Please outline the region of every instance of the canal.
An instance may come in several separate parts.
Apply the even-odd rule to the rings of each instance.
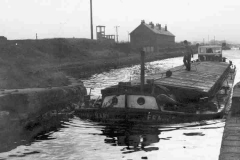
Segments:
[[[26,139],[21,139],[17,141],[15,146],[10,149],[0,153],[0,159],[34,159],[39,160],[48,159],[57,160],[62,159],[81,160],[120,160],[159,159],[170,160],[174,159],[197,160],[217,160],[219,155],[223,131],[225,123],[225,119],[204,121],[185,124],[181,124],[154,126],[132,125],[120,124],[116,126],[109,125],[83,120],[78,117],[74,117],[64,123],[61,127],[51,132],[40,135],[34,139],[30,140],[26,143],[19,143],[18,141],[26,141]],[[86,87],[92,88],[91,93],[95,99],[100,96],[100,90],[106,87],[116,84],[120,81],[127,81],[135,79],[139,77],[140,65],[118,69],[114,69],[100,74],[96,74],[87,79],[83,80]],[[169,59],[152,62],[146,64],[147,70],[146,75],[164,71],[168,69],[182,64],[182,58],[173,58]],[[223,51],[224,56],[233,61],[239,71],[240,65],[240,50]],[[240,76],[237,72],[235,82],[240,81]]]

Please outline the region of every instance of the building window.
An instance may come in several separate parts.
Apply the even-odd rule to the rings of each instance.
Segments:
[[[148,47],[144,47],[143,50],[147,53],[153,53],[154,51],[154,47],[152,46],[146,46]]]

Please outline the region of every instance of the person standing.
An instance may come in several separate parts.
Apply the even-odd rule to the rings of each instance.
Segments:
[[[193,57],[193,52],[191,48],[188,44],[188,41],[186,40],[185,39],[183,43],[184,43],[185,50],[184,53],[183,62],[186,67],[186,70],[190,71],[191,69],[191,57]]]

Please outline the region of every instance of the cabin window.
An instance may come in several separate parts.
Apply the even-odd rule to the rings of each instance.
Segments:
[[[199,53],[206,53],[206,48],[199,48]]]
[[[213,53],[221,53],[221,48],[213,48]]]
[[[113,97],[112,102],[113,105],[116,105],[118,103],[118,99],[115,97]]]
[[[155,97],[149,96],[132,95],[131,95],[128,95],[127,100],[127,107],[130,108],[146,109],[151,109],[158,110],[158,107]]]
[[[137,99],[137,103],[140,105],[146,104],[145,103],[145,99],[142,97],[141,97]]]
[[[113,107],[121,108],[125,108],[125,95],[120,95],[118,96],[109,96],[105,97],[102,104],[102,108]]]
[[[213,53],[213,49],[211,48],[207,48],[207,53]]]

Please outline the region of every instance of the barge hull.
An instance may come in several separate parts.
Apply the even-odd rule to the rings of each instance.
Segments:
[[[75,114],[76,115],[82,119],[89,119],[94,121],[105,122],[119,123],[124,122],[151,124],[170,124],[181,123],[185,123],[204,120],[214,119],[221,118],[224,112],[220,112],[211,114],[194,114],[188,113],[190,114],[182,113],[170,113],[158,111],[150,110],[148,111],[144,110],[140,110],[136,111],[136,109],[130,110],[132,109],[125,110],[119,109],[113,108],[115,109],[96,109],[92,108],[94,109],[83,109],[80,111],[76,111]]]

